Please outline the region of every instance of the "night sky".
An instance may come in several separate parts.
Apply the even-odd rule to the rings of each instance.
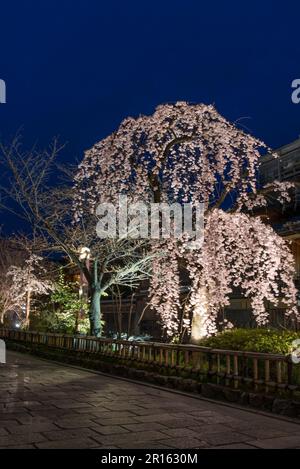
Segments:
[[[0,3],[0,77],[7,82],[7,104],[0,105],[0,137],[8,141],[21,126],[26,144],[37,142],[44,147],[55,135],[68,144],[62,156],[65,161],[73,162],[82,158],[83,151],[114,130],[125,116],[152,113],[158,104],[180,100],[194,102],[214,103],[219,111],[230,120],[239,122],[272,147],[277,147],[298,138],[300,134],[300,104],[296,105],[291,102],[291,81],[300,77],[300,42],[299,38],[300,2],[253,1],[248,3],[240,1],[217,1],[205,2],[198,0],[146,1],[40,0],[13,0]]]

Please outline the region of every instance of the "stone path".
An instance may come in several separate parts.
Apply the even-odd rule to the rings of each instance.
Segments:
[[[125,381],[44,361],[14,352],[8,352],[8,363],[0,366],[0,448],[141,448],[145,449],[184,448],[300,448],[300,424],[295,423],[220,405]]]

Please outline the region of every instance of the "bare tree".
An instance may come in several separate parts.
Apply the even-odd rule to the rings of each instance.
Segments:
[[[5,316],[10,312],[15,311],[19,311],[19,306],[20,304],[19,299],[14,293],[11,287],[12,282],[7,273],[10,268],[13,264],[17,265],[21,265],[24,259],[24,253],[15,249],[13,249],[12,244],[9,240],[1,239],[0,242],[0,324],[3,324]]]
[[[74,219],[72,211],[74,192],[71,182],[72,170],[67,171],[55,165],[57,156],[63,147],[55,139],[47,150],[38,151],[34,148],[27,152],[23,152],[19,136],[9,145],[0,144],[0,165],[2,177],[2,182],[0,186],[0,209],[8,210],[25,221],[30,226],[32,231],[37,233],[43,238],[48,251],[67,255],[80,271],[88,283],[90,298],[90,307],[89,316],[92,335],[99,336],[101,332],[101,310],[100,306],[101,296],[116,286],[125,286],[133,289],[137,287],[140,282],[148,278],[151,274],[153,254],[149,255],[145,240],[136,240],[125,237],[113,239],[100,239],[96,234],[97,216],[87,211],[78,223]],[[51,178],[56,180],[51,186]]]

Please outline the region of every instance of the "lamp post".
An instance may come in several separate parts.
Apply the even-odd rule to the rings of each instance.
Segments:
[[[87,270],[89,270],[90,264],[90,249],[87,247],[82,247],[79,252],[79,257],[80,261],[85,261],[85,263]],[[80,270],[80,296],[82,296],[84,291],[83,292],[83,287],[88,285],[84,274]]]
[[[88,294],[86,287],[88,286],[86,278],[82,271],[80,271],[80,277],[79,296],[81,304],[81,309],[79,314],[81,318],[82,317],[84,312],[82,307],[82,303],[84,296],[86,301]],[[90,249],[87,247],[81,247],[79,251],[79,260],[85,262],[86,269],[89,270],[90,264]],[[78,315],[77,315],[75,327],[75,333],[78,332],[78,325],[79,319]]]

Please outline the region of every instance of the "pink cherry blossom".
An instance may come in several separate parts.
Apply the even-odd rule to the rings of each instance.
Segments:
[[[75,178],[75,217],[78,221],[83,211],[94,212],[97,205],[105,201],[116,201],[120,193],[128,194],[132,199],[147,202],[203,202],[206,208],[204,218],[204,242],[201,248],[190,250],[186,239],[170,239],[152,242],[150,249],[164,253],[153,261],[153,275],[149,291],[153,308],[158,312],[167,335],[171,337],[178,333],[182,305],[180,292],[181,282],[180,271],[187,270],[190,280],[190,287],[183,322],[186,328],[190,327],[188,317],[199,316],[201,326],[200,336],[215,333],[218,311],[229,304],[233,288],[238,287],[251,302],[254,317],[260,326],[268,321],[267,300],[277,305],[279,297],[283,298],[288,313],[297,315],[294,261],[288,245],[273,229],[253,214],[257,208],[267,206],[268,192],[276,193],[279,201],[283,203],[289,200],[291,185],[276,181],[271,185],[262,187],[259,179],[259,167],[262,151],[267,149],[264,143],[236,127],[219,114],[214,107],[202,104],[193,105],[183,102],[159,106],[153,115],[125,119],[117,130],[87,151]]]

